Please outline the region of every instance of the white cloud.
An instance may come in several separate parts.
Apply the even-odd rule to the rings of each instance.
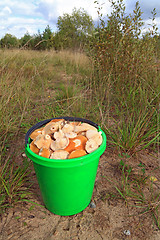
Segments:
[[[41,0],[40,3],[39,3],[36,11],[41,13],[48,21],[56,23],[58,16],[62,16],[65,13],[72,13],[73,8],[75,7],[78,9],[83,7],[94,20],[97,19],[97,12],[96,5],[93,0],[87,0],[89,1],[83,0],[79,1],[75,0],[70,0],[66,1],[62,0]],[[107,0],[102,10],[103,13],[109,13],[110,8],[110,4],[108,0]],[[104,3],[103,2],[103,0],[99,0],[100,4]]]
[[[12,13],[12,10],[7,6],[5,6],[0,12],[0,16],[1,18],[5,18]]]
[[[4,0],[0,2],[0,38],[4,36],[7,32],[8,33],[12,34],[18,37],[22,37],[27,31],[31,34],[37,33],[38,29],[42,32],[48,24],[49,24],[53,32],[56,30],[56,25],[58,17],[63,15],[65,13],[71,13],[74,7],[78,8],[84,8],[93,19],[96,20],[98,15],[97,12],[96,5],[93,0],[33,0]],[[155,7],[159,10],[160,8],[160,0],[145,1],[147,0],[140,0],[140,6],[142,6],[142,11],[144,11],[144,16],[146,16],[149,12],[151,10]],[[102,7],[102,12],[105,16],[110,13],[110,5],[109,0],[99,0],[100,4],[105,3]],[[132,12],[134,8],[136,0],[131,1],[129,0],[123,0],[127,7],[127,11]],[[160,15],[158,11],[156,20],[158,25],[160,25]]]

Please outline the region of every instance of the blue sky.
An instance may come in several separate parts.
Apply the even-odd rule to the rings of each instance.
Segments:
[[[19,38],[23,36],[28,31],[31,35],[38,32],[38,28],[42,33],[47,25],[51,26],[52,31],[56,31],[56,24],[58,16],[62,16],[65,13],[71,13],[74,7],[78,9],[81,7],[85,9],[92,18],[96,21],[97,15],[96,4],[94,4],[94,0],[33,0],[0,0],[0,39],[7,33],[14,35]],[[160,24],[160,0],[140,0],[139,2],[143,13],[143,17],[146,24],[150,23],[149,22],[150,13],[153,8],[156,8],[157,12],[156,22],[158,27]],[[132,13],[136,2],[136,0],[123,0],[126,5],[126,9],[128,13]],[[104,3],[103,8],[103,13],[105,14],[110,13],[110,5],[109,0],[99,0],[100,3]]]

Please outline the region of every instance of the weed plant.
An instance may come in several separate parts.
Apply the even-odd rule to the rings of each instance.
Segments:
[[[145,168],[145,167],[142,163],[138,164],[139,171],[136,174],[130,165],[121,160],[119,165],[119,169],[121,177],[120,181],[114,181],[110,179],[109,179],[105,176],[103,176],[106,180],[110,182],[113,187],[115,188],[116,192],[108,193],[105,198],[110,198],[121,199],[125,201],[125,203],[129,208],[132,207],[136,208],[137,210],[135,215],[138,215],[147,214],[151,216],[153,220],[153,222],[160,230],[160,192],[156,190],[155,191],[154,185],[155,177],[146,175]]]
[[[146,147],[153,146],[157,151],[159,142],[159,106],[160,86],[158,66],[157,65],[158,61],[156,49],[156,43],[157,29],[154,23],[156,13],[154,8],[153,13],[152,26],[144,33],[142,33],[143,26],[142,13],[138,2],[136,3],[135,8],[132,14],[127,15],[125,9],[125,5],[122,0],[115,1],[111,1],[112,12],[107,18],[100,13],[102,8],[97,2],[97,9],[99,16],[99,25],[93,39],[91,46],[90,55],[94,68],[94,73],[92,77],[91,87],[93,91],[93,98],[96,96],[99,108],[99,114],[102,124],[108,135],[108,141],[116,146],[124,152],[128,151],[132,153],[141,150]]]

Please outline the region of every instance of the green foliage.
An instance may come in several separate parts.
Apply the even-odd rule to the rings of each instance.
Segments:
[[[87,40],[87,35],[93,32],[93,21],[92,19],[87,13],[84,9],[78,9],[74,8],[71,15],[66,13],[62,16],[58,17],[57,25],[58,31],[56,35],[55,36],[56,48],[70,48],[74,49],[79,48],[83,48],[83,47]]]
[[[3,38],[1,38],[0,42],[0,46],[3,48],[17,48],[19,46],[19,42],[17,38],[16,37],[12,35],[7,33]]]
[[[108,140],[122,150],[126,151],[135,152],[150,145],[158,143],[159,135],[158,127],[159,125],[159,93],[160,89],[159,74],[157,70],[157,54],[155,46],[156,38],[156,28],[154,24],[155,15],[155,11],[153,11],[153,23],[149,31],[143,34],[142,33],[142,28],[143,24],[142,17],[142,13],[138,2],[136,3],[135,8],[132,14],[127,15],[125,11],[125,5],[123,0],[116,1],[111,1],[112,10],[110,16],[107,16],[107,21],[101,13],[101,7],[98,3],[99,24],[97,31],[93,36],[91,44],[90,55],[94,68],[93,80],[91,82],[92,89],[94,89],[93,94],[96,95],[104,126],[108,134]],[[113,122],[112,126],[108,125],[111,120]]]
[[[18,202],[20,202],[28,198],[29,194],[31,194],[30,190],[31,182],[30,185],[26,186],[26,182],[29,181],[29,172],[30,174],[29,168],[29,164],[30,163],[25,160],[22,165],[23,166],[18,166],[10,159],[3,164],[1,164],[0,169],[0,205],[1,211],[6,208],[12,206]]]
[[[43,49],[51,49],[53,46],[53,42],[54,38],[53,40],[53,34],[51,29],[49,25],[48,24],[44,31],[42,35],[42,38],[44,42],[43,43]]]
[[[31,46],[32,36],[27,32],[20,40],[21,47],[23,47],[23,49],[31,48],[32,44]]]

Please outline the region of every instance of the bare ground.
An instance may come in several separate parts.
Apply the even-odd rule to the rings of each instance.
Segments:
[[[101,156],[97,173],[94,190],[92,198],[92,202],[96,204],[96,208],[91,208],[89,205],[85,210],[78,214],[66,217],[56,215],[50,212],[44,207],[26,202],[18,204],[13,208],[8,209],[1,217],[0,228],[0,240],[70,240],[68,239],[77,240],[119,240],[128,239],[135,240],[139,239],[144,240],[160,240],[160,231],[154,222],[152,216],[149,212],[142,214],[138,214],[137,208],[128,206],[123,199],[117,198],[118,197],[111,198],[111,193],[116,195],[115,189],[111,183],[104,178],[104,176],[110,179],[115,179],[117,183],[121,181],[121,176],[119,168],[119,164],[120,160],[127,161],[119,156],[111,149],[107,148],[104,154]],[[127,159],[129,165],[131,165],[135,173],[138,171],[137,165],[141,162],[145,165],[146,174],[155,176],[157,179],[153,186],[157,191],[160,187],[160,175],[158,158],[152,153],[146,151],[131,158]],[[34,182],[32,190],[34,194],[31,200],[38,204],[43,205],[38,185],[35,174],[33,169],[31,176]],[[20,163],[23,159],[22,154],[24,151],[24,136],[20,136],[18,140],[19,146],[15,155],[15,160]],[[126,235],[124,232],[129,230],[130,235]],[[12,144],[11,152],[14,153],[14,147]]]

